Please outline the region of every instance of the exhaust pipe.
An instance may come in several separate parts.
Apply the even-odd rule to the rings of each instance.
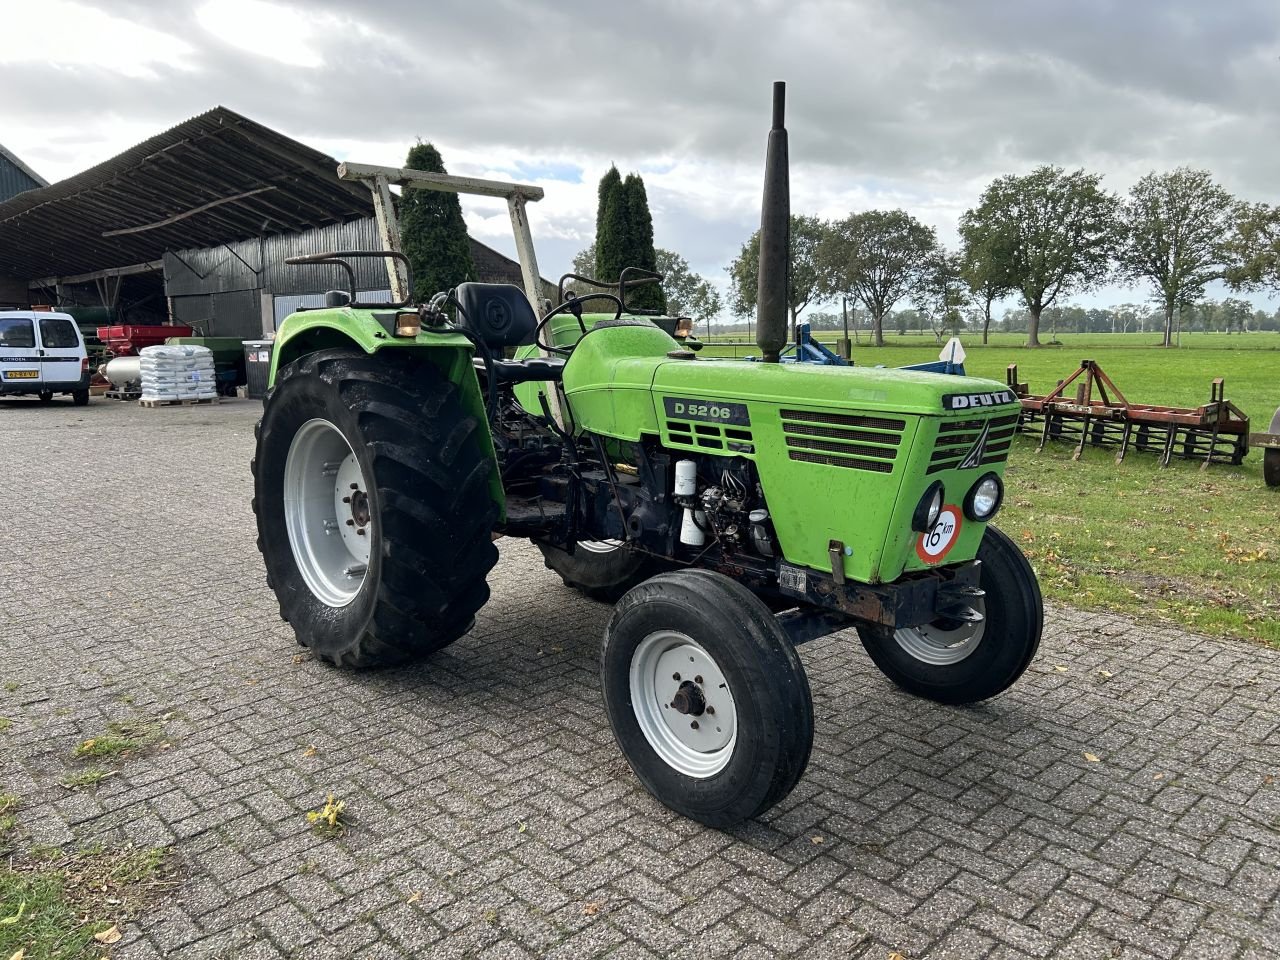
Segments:
[[[787,343],[788,313],[790,204],[789,199],[788,143],[784,120],[785,106],[785,82],[778,81],[773,84],[773,118],[767,146],[759,248],[756,339],[764,362],[778,363],[780,352]]]

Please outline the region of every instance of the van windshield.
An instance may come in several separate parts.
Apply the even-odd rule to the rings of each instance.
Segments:
[[[35,348],[34,329],[32,321],[26,318],[0,318],[0,347],[23,348]]]
[[[40,325],[41,340],[45,348],[74,348],[79,346],[79,340],[76,329],[70,321],[64,318],[40,318]]]

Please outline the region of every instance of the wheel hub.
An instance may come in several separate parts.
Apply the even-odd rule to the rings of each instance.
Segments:
[[[672,698],[671,707],[682,714],[697,717],[703,715],[707,705],[705,697],[700,686],[693,682],[687,680],[682,682]]]
[[[663,761],[677,771],[694,778],[712,777],[728,764],[736,742],[737,714],[734,698],[721,669],[702,646],[683,633],[660,630],[643,639],[633,655],[631,666],[632,708],[643,735]]]
[[[973,654],[985,634],[986,625],[985,616],[985,601],[981,597],[971,600],[972,608],[985,618],[977,622],[966,622],[948,618],[942,618],[932,623],[916,627],[899,629],[894,632],[894,639],[903,650],[915,659],[933,666],[948,666],[958,663]]]
[[[326,605],[342,608],[354,598],[362,586],[370,562],[373,522],[367,483],[352,448],[343,434],[331,422],[319,418],[304,422],[292,439],[284,470],[284,508],[287,533],[298,570],[310,591]]]

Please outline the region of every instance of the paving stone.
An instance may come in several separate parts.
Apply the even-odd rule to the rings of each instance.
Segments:
[[[677,817],[644,793],[610,738],[598,688],[598,643],[610,609],[566,590],[528,543],[502,541],[490,599],[471,633],[423,664],[365,674],[329,669],[299,648],[265,585],[249,501],[254,402],[153,410],[96,400],[88,408],[0,400],[6,475],[21,495],[0,560],[0,714],[14,722],[0,737],[0,790],[18,793],[24,842],[172,845],[186,881],[131,925],[113,954],[124,960],[159,958],[544,957],[884,957],[894,950],[914,960],[1266,957],[1280,956],[1280,699],[1280,654],[1252,644],[1192,636],[1169,625],[1051,606],[1039,660],[1007,695],[971,708],[942,707],[902,694],[877,673],[850,632],[801,647],[814,695],[817,734],[808,773],[791,796],[760,820],[718,833]],[[97,790],[69,791],[58,784],[81,767],[69,752],[114,720],[157,723],[168,748],[127,759]],[[330,792],[347,800],[351,828],[333,840],[316,836],[304,819]]]

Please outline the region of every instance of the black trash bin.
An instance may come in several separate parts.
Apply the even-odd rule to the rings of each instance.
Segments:
[[[255,399],[265,399],[268,387],[273,345],[272,341],[261,340],[259,341],[244,341],[245,366],[247,387],[246,392],[247,397]]]

